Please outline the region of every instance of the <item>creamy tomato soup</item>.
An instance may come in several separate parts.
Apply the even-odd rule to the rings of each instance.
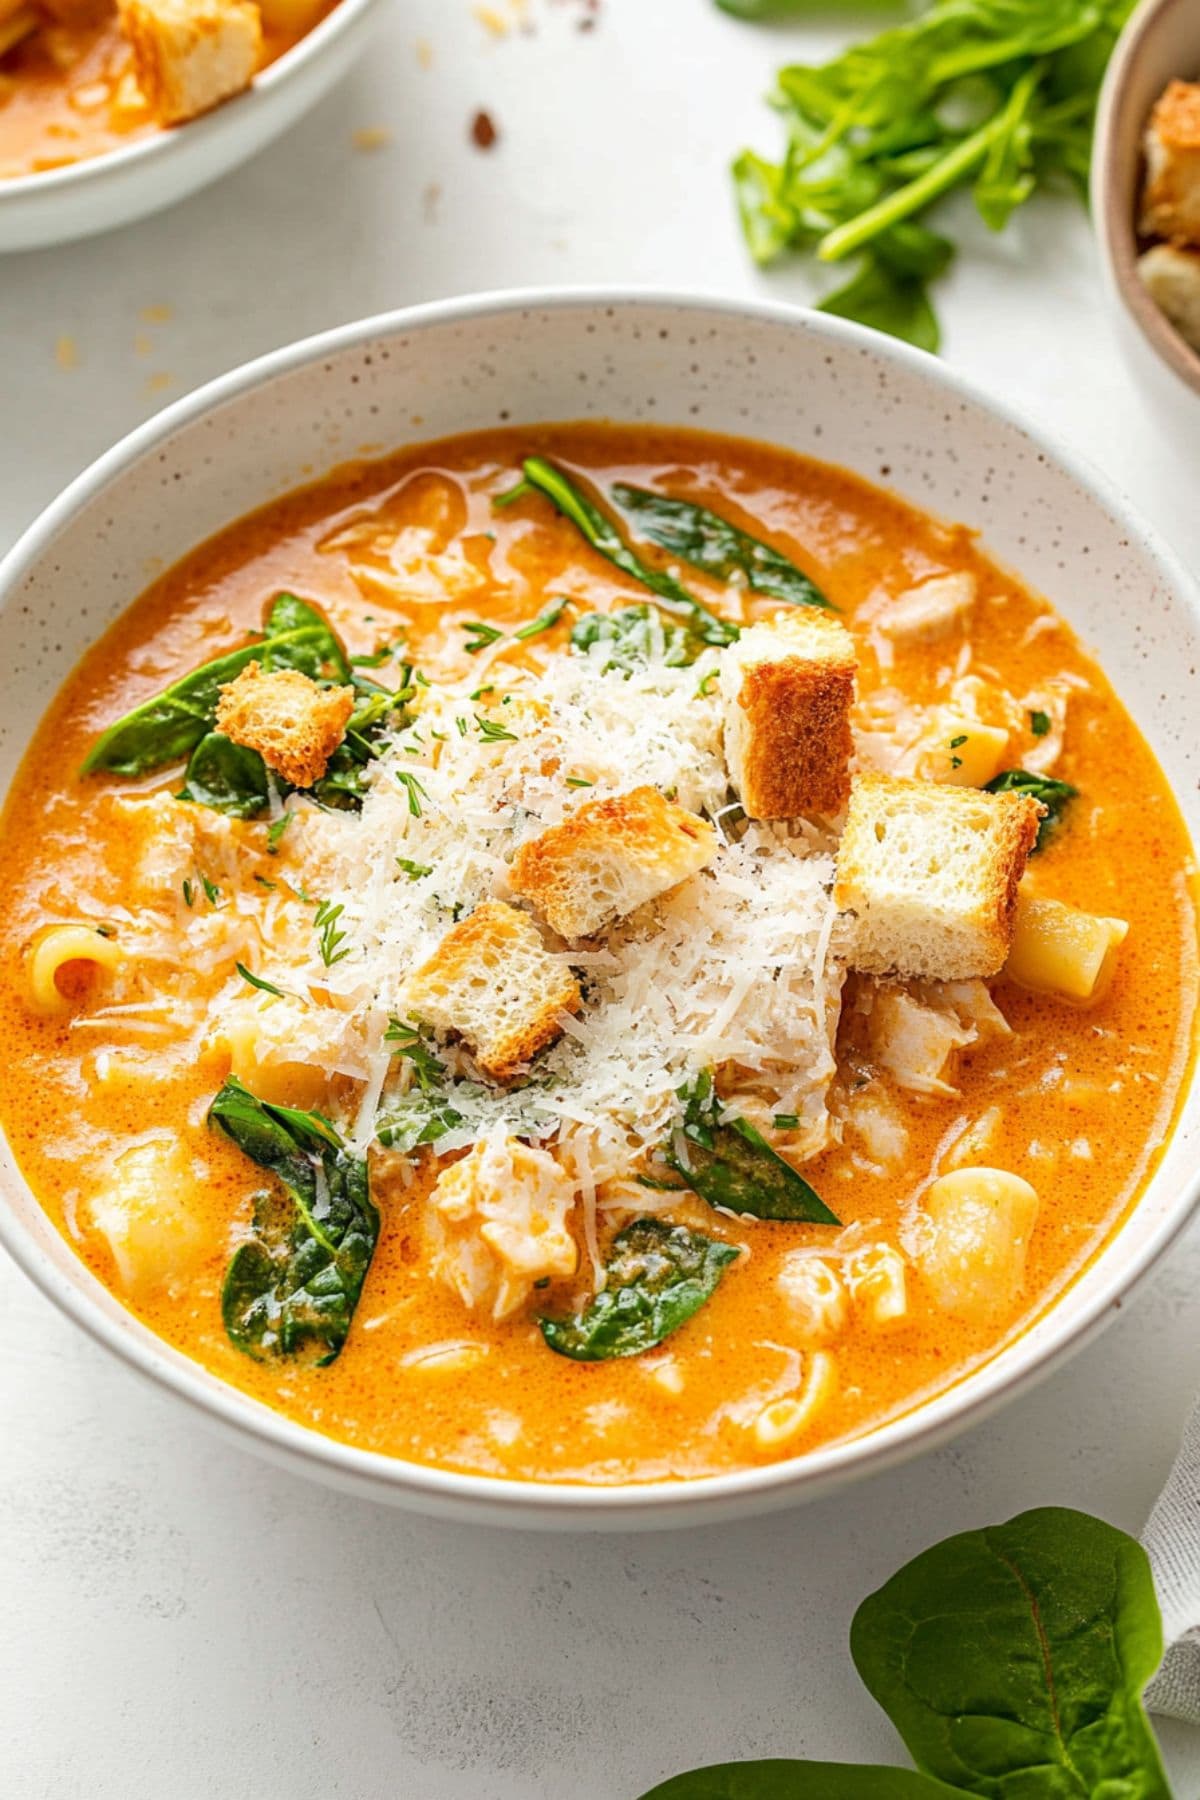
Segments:
[[[969,529],[930,518],[847,472],[751,443],[672,430],[574,425],[477,434],[347,468],[228,527],[138,597],[67,681],[26,754],[4,814],[0,1005],[7,1056],[0,1119],[28,1182],[83,1261],[149,1327],[225,1380],[310,1427],[365,1449],[465,1472],[598,1484],[706,1476],[863,1433],[964,1377],[1062,1293],[1136,1200],[1170,1128],[1190,1059],[1196,978],[1190,847],[1162,771],[1101,671],[1047,602],[987,559]]]
[[[249,84],[251,77],[295,45],[332,7],[334,0],[264,0],[261,7],[231,0],[193,0],[197,45],[224,32],[230,40],[219,70],[188,53],[184,29],[171,29],[166,12],[158,31],[155,0],[135,0],[125,13],[109,0],[0,0],[0,179],[31,175],[101,155],[201,113]],[[129,15],[137,21],[131,33]]]

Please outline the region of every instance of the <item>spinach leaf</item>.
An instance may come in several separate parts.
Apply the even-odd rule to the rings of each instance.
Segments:
[[[219,732],[211,731],[203,737],[192,753],[178,798],[204,805],[234,818],[252,819],[270,803],[270,777],[259,752],[237,744]],[[278,792],[286,792],[286,785],[277,781]]]
[[[670,612],[687,618],[692,632],[708,644],[726,646],[739,636],[739,626],[716,615],[670,575],[645,563],[625,541],[614,522],[561,470],[545,459],[537,456],[524,459],[522,480],[515,489],[499,497],[496,504],[506,504],[532,489],[542,493],[580,532],[589,544],[612,564],[655,593],[661,605]]]
[[[712,1765],[670,1779],[641,1796],[641,1800],[951,1800],[962,1792],[907,1770],[876,1766],[771,1759],[747,1763]]]
[[[940,348],[940,328],[928,294],[928,283],[947,267],[953,256],[953,247],[947,239],[910,222],[896,226],[863,252],[859,268],[846,284],[823,297],[817,310],[852,319],[905,340],[932,354]]]
[[[703,641],[686,628],[663,618],[650,604],[638,604],[609,613],[590,613],[582,615],[573,626],[570,635],[571,648],[582,654],[589,654],[592,646],[600,642],[608,647],[604,658],[599,660],[603,674],[615,669],[626,675],[655,661],[674,667],[691,665],[706,646]]]
[[[213,1101],[208,1117],[245,1155],[275,1176],[281,1187],[256,1196],[252,1238],[237,1249],[226,1273],[221,1302],[225,1329],[235,1347],[258,1361],[298,1357],[322,1367],[335,1359],[343,1347],[378,1238],[380,1217],[370,1198],[367,1163],[347,1152],[336,1129],[321,1115],[261,1102],[231,1076]]]
[[[655,1217],[636,1218],[615,1236],[606,1265],[607,1285],[577,1316],[558,1320],[543,1318],[539,1322],[546,1344],[557,1353],[577,1361],[594,1361],[638,1355],[656,1346],[693,1316],[715,1291],[727,1266],[741,1254],[736,1247]]]
[[[1001,772],[985,785],[985,791],[996,793],[1012,791],[1028,794],[1048,809],[1041,821],[1034,847],[1035,852],[1043,849],[1047,838],[1060,824],[1067,804],[1079,791],[1066,782],[1020,769],[1009,769]]]
[[[612,488],[613,499],[644,538],[717,580],[727,581],[734,575],[744,576],[751,590],[792,604],[836,610],[813,581],[784,554],[703,506],[620,482]]]
[[[394,1101],[377,1125],[376,1136],[382,1146],[406,1153],[420,1146],[432,1145],[463,1124],[463,1115],[456,1110],[448,1094],[413,1088]]]
[[[318,608],[286,592],[277,596],[269,608],[265,633],[242,647],[201,666],[111,725],[99,738],[84,761],[82,773],[106,772],[136,777],[188,756],[214,727],[220,689],[238,676],[251,661],[258,661],[265,670],[294,669],[315,679],[328,678],[342,683],[351,679],[351,670],[339,640]]]
[[[969,1793],[995,1800],[1100,1800],[1170,1800],[1165,1775],[1140,1697],[1162,1654],[1161,1625],[1147,1558],[1137,1542],[1099,1520],[1067,1509],[1045,1508],[1023,1513],[1006,1524],[958,1534],[918,1556],[861,1605],[852,1625],[851,1650],[859,1675],[896,1726],[920,1769]]]
[[[710,1204],[763,1219],[829,1224],[841,1223],[801,1175],[777,1153],[750,1122],[740,1117],[721,1122],[722,1107],[710,1073],[706,1071],[679,1093],[685,1107],[679,1127],[659,1153],[664,1161]],[[685,1141],[681,1150],[676,1143],[679,1136]]]

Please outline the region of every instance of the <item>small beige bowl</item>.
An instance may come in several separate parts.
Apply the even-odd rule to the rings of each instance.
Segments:
[[[1136,224],[1143,169],[1141,143],[1144,129],[1155,102],[1171,80],[1200,78],[1200,7],[1195,0],[1142,0],[1119,39],[1104,81],[1098,108],[1092,171],[1091,198],[1109,296],[1121,327],[1123,344],[1136,369],[1162,392],[1169,386],[1162,378],[1164,365],[1176,379],[1169,384],[1177,406],[1180,383],[1200,398],[1200,357],[1176,331],[1142,285],[1136,266],[1139,249]],[[1194,407],[1189,407],[1189,421],[1194,431]]]

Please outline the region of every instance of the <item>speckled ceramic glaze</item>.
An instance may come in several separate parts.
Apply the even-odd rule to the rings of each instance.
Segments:
[[[7,785],[34,724],[68,670],[98,633],[158,572],[232,519],[359,453],[491,425],[588,417],[691,425],[763,439],[848,466],[921,507],[979,528],[989,552],[1047,594],[1094,648],[1162,760],[1196,835],[1200,740],[1191,725],[1200,634],[1196,596],[1183,572],[1098,477],[939,362],[836,319],[779,308],[659,296],[561,293],[461,300],[362,323],[263,359],[177,404],[100,460],[41,518],[0,568],[0,777]],[[320,1437],[232,1390],[149,1334],[74,1258],[0,1148],[0,1238],[29,1275],[70,1315],[129,1362],[263,1453],[364,1494],[444,1514],[513,1525],[614,1528],[710,1521],[803,1498],[936,1442],[1014,1392],[1099,1325],[1187,1222],[1200,1190],[1200,1102],[1194,1092],[1148,1192],[1117,1236],[1066,1296],[1014,1344],[953,1390],[868,1436],[789,1462],[689,1483],[602,1490],[502,1482],[394,1462]]]
[[[191,194],[251,157],[309,110],[350,67],[388,0],[341,0],[334,10],[297,44],[257,77],[251,87],[212,111],[181,126],[141,138],[108,153],[37,174],[0,181],[0,252],[42,247],[92,235],[148,215]]]

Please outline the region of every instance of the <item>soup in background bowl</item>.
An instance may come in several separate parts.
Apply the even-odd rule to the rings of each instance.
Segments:
[[[1194,629],[1180,580],[1080,479],[937,367],[848,329],[763,311],[571,299],[433,309],[287,353],[198,397],[113,456],[9,562],[7,630],[36,649],[40,594],[76,592],[86,615],[11,742],[0,946],[9,1068],[0,1105],[17,1208],[5,1231],[24,1263],[103,1336],[258,1440],[387,1495],[518,1519],[678,1519],[801,1492],[913,1445],[1000,1392],[1093,1322],[1184,1217],[1192,1198],[1172,1165],[1187,1119],[1195,987],[1191,854],[1172,739],[1156,737],[1143,665]]]

